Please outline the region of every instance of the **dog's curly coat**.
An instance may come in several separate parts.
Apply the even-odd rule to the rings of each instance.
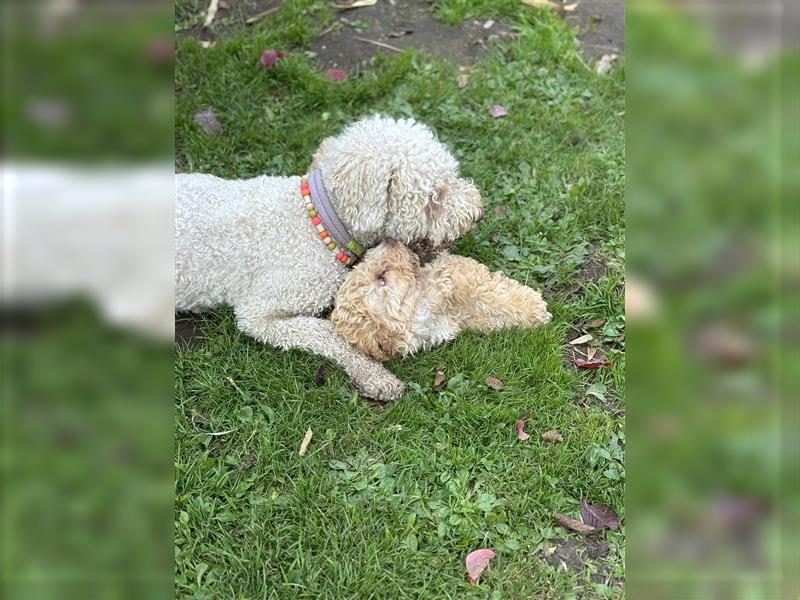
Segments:
[[[199,311],[222,303],[233,306],[239,328],[257,339],[285,349],[301,347],[333,360],[343,367],[362,394],[385,401],[401,396],[404,384],[378,363],[357,352],[335,332],[330,321],[317,317],[329,307],[348,271],[321,242],[302,205],[299,193],[300,178],[263,176],[245,180],[224,180],[208,174],[184,174],[176,176],[176,310]],[[368,248],[388,237],[429,249],[443,248],[470,230],[483,214],[479,192],[471,182],[458,176],[458,163],[426,126],[411,120],[396,120],[376,116],[353,123],[337,136],[324,140],[314,157],[312,168],[319,168],[331,203],[352,236]]]
[[[540,293],[517,282],[498,272],[491,272],[482,264],[472,259],[444,253],[422,268],[417,256],[403,245],[393,240],[387,240],[368,252],[363,261],[350,272],[337,293],[331,319],[336,331],[359,350],[378,361],[385,361],[397,355],[409,355],[452,339],[462,330],[469,329],[485,333],[507,327],[530,327],[549,322],[551,316]]]

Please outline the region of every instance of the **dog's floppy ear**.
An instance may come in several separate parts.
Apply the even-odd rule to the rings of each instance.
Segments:
[[[338,216],[347,227],[353,237],[369,247],[382,239],[388,212],[387,192],[391,177],[391,166],[388,161],[382,160],[363,148],[342,148],[342,143],[334,142],[325,150],[325,154],[320,161],[325,186],[332,197]]]

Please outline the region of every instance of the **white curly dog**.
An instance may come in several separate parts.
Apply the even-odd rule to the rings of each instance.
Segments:
[[[239,328],[260,341],[285,349],[301,348],[329,358],[345,369],[355,387],[366,396],[384,401],[401,397],[405,385],[377,362],[359,353],[335,332],[329,320],[318,317],[329,308],[348,270],[342,259],[357,259],[363,248],[373,247],[385,238],[393,238],[421,251],[439,251],[473,228],[483,215],[479,192],[472,182],[459,176],[457,161],[426,126],[409,119],[399,120],[376,116],[351,124],[340,135],[325,139],[313,157],[310,189],[301,187],[302,178],[263,176],[245,180],[226,180],[207,174],[180,174],[176,176],[176,310],[198,311],[222,304],[232,305]]]

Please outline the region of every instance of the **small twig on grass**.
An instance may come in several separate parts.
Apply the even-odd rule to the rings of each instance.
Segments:
[[[403,52],[403,49],[398,48],[389,44],[356,36],[351,36],[355,39],[363,42],[372,44],[381,47],[398,52]]]
[[[263,18],[272,14],[279,10],[281,7],[280,5],[268,9],[252,16],[246,19],[246,24],[250,25],[255,23]]]
[[[214,20],[216,16],[219,6],[219,0],[211,0],[207,12],[203,27],[206,28],[210,26]]]
[[[340,21],[337,21],[319,33],[317,37],[321,37],[335,30],[341,29],[343,25]]]

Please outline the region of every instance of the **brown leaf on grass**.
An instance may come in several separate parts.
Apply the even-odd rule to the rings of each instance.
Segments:
[[[200,43],[201,47],[205,49],[212,48],[216,46],[216,41],[212,41],[202,40]]]
[[[304,456],[307,450],[308,446],[311,441],[313,434],[312,428],[309,427],[301,443],[299,451],[299,456]]]
[[[374,6],[377,2],[377,0],[355,0],[357,1],[347,4],[331,4],[332,7],[338,10],[348,10],[363,7]]]
[[[441,391],[445,384],[445,374],[442,370],[437,370],[434,378],[432,390],[436,391]]]
[[[475,584],[482,573],[488,565],[490,560],[497,555],[490,549],[478,549],[468,554],[465,560],[465,564],[469,583]]]
[[[602,529],[606,528],[613,529],[617,529],[620,524],[619,517],[616,512],[611,509],[608,505],[602,504],[591,505],[584,499],[580,505],[580,510],[582,519],[585,523],[598,529]]]
[[[327,69],[325,73],[327,78],[337,84],[347,78],[347,74],[344,70],[332,68]]]
[[[324,365],[320,365],[316,370],[314,376],[315,387],[323,387],[326,382],[326,373]]]
[[[504,383],[500,380],[494,377],[489,376],[485,380],[485,384],[490,388],[496,390],[501,390],[505,388]]]
[[[602,56],[596,67],[596,72],[598,76],[602,76],[606,74],[611,68],[613,64],[617,57],[616,54],[607,54]]]
[[[569,345],[575,345],[584,344],[592,340],[593,336],[590,334],[586,334],[569,341]]]
[[[586,322],[582,325],[586,329],[593,329],[598,328],[605,324],[606,320],[603,318],[596,318]]]
[[[250,453],[244,458],[240,466],[240,471],[248,471],[255,464],[257,457],[255,453]]]
[[[500,239],[498,235],[496,234],[492,234],[490,237],[490,241],[494,244],[498,244],[500,241]]]
[[[597,532],[597,528],[557,512],[553,512],[553,519],[560,525],[572,531],[585,535],[593,534]]]
[[[520,419],[515,422],[518,440],[525,441],[531,437],[528,433],[524,432],[524,428],[526,423],[526,419]]]
[[[559,443],[564,441],[562,435],[556,430],[549,430],[542,434],[541,438],[545,441],[552,443]]]
[[[586,355],[588,360],[591,361],[594,357],[596,353],[596,348],[592,346],[588,346],[586,349]]]
[[[222,131],[222,127],[212,107],[205,110],[196,112],[193,116],[194,120],[207,135],[214,135],[218,134]]]
[[[489,114],[494,118],[500,118],[505,116],[508,114],[506,108],[501,105],[493,105],[489,110]]]
[[[613,363],[607,360],[588,360],[577,357],[573,359],[573,363],[579,368],[588,369],[595,369],[604,366],[611,366]]]
[[[561,9],[565,12],[574,12],[576,9],[579,3],[575,2],[576,3],[566,4],[561,7]]]
[[[506,214],[509,208],[505,205],[498,205],[493,207],[493,213],[496,215],[501,216]]]
[[[693,353],[716,366],[732,368],[740,367],[752,361],[756,353],[756,346],[753,340],[728,325],[722,324],[710,324],[699,329],[692,335],[691,344]]]
[[[462,73],[458,76],[457,81],[458,87],[462,89],[466,87],[468,85],[470,78],[469,74],[465,73]]]
[[[398,38],[406,36],[404,35],[409,35],[413,33],[413,30],[409,29],[403,29],[405,30],[394,31],[389,33],[388,36],[390,38]]]
[[[211,25],[215,18],[219,8],[219,0],[211,0],[209,4],[203,26],[205,29]]]

